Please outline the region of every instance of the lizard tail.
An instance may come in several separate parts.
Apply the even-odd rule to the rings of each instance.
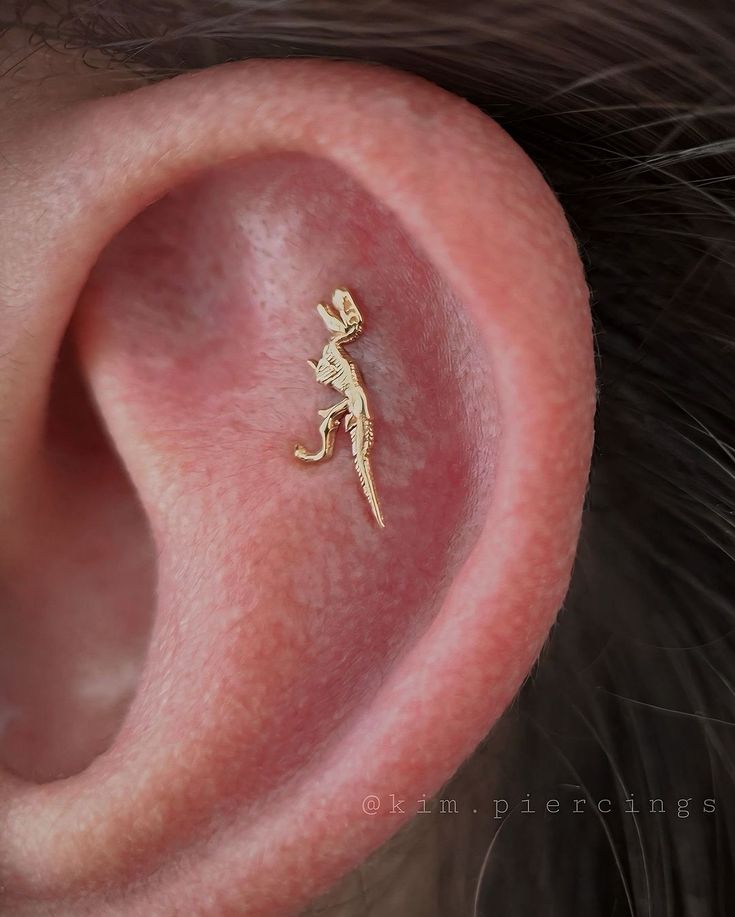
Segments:
[[[362,489],[367,499],[375,519],[381,529],[385,526],[376,490],[368,455],[372,441],[372,427],[371,420],[366,417],[353,417],[350,421],[349,430],[352,442],[352,449],[355,466]]]
[[[362,487],[364,493],[370,505],[373,514],[378,524],[383,529],[385,525],[376,492],[371,470],[369,459],[355,456],[355,464]]]

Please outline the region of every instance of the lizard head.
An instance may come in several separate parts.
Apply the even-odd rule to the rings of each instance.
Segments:
[[[333,293],[331,305],[318,304],[317,310],[325,325],[332,335],[352,340],[359,335],[362,329],[362,316],[348,289],[337,288]]]

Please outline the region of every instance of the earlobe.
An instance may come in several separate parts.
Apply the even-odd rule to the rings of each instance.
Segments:
[[[309,61],[236,64],[76,108],[59,134],[54,157],[39,147],[35,169],[55,191],[43,203],[19,186],[30,228],[46,206],[45,232],[33,252],[19,250],[7,290],[32,277],[8,308],[34,332],[14,345],[34,373],[12,417],[29,453],[42,449],[42,410],[50,368],[72,311],[79,362],[107,431],[141,501],[157,545],[156,617],[144,672],[129,714],[110,749],[76,777],[39,787],[4,776],[0,872],[13,900],[56,900],[83,913],[149,913],[184,901],[192,914],[292,913],[396,830],[402,819],[389,798],[416,800],[438,788],[481,739],[518,688],[543,642],[566,589],[575,546],[591,448],[594,382],[586,288],[574,244],[559,206],[533,165],[498,126],[470,105],[418,79],[377,68]],[[292,457],[293,440],[326,404],[302,362],[325,341],[314,307],[344,281],[354,292],[370,331],[351,344],[368,381],[375,428],[373,459],[390,525],[378,532],[356,492],[348,446],[327,465],[306,468]],[[41,261],[52,266],[53,285],[32,276]],[[381,801],[377,818],[365,813],[366,797]],[[320,308],[327,327],[343,323]]]

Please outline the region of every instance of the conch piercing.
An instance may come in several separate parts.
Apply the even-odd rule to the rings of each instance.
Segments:
[[[363,318],[349,290],[337,288],[333,293],[331,306],[320,303],[316,308],[330,334],[330,339],[324,347],[320,359],[307,361],[314,371],[317,381],[327,386],[331,386],[344,398],[331,407],[318,412],[322,420],[320,424],[321,448],[316,452],[310,452],[300,445],[295,446],[294,455],[301,461],[314,463],[329,459],[333,453],[335,436],[341,420],[351,437],[353,458],[358,477],[375,519],[382,529],[384,523],[368,457],[373,443],[373,428],[363,379],[359,370],[343,348],[356,339],[363,331]]]

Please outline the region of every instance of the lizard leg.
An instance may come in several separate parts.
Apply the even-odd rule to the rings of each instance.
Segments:
[[[341,419],[348,409],[348,402],[347,398],[328,409],[318,412],[324,418],[319,428],[321,439],[321,448],[316,452],[310,453],[301,445],[295,446],[294,455],[302,461],[311,462],[318,462],[330,458],[333,452],[335,435]]]

